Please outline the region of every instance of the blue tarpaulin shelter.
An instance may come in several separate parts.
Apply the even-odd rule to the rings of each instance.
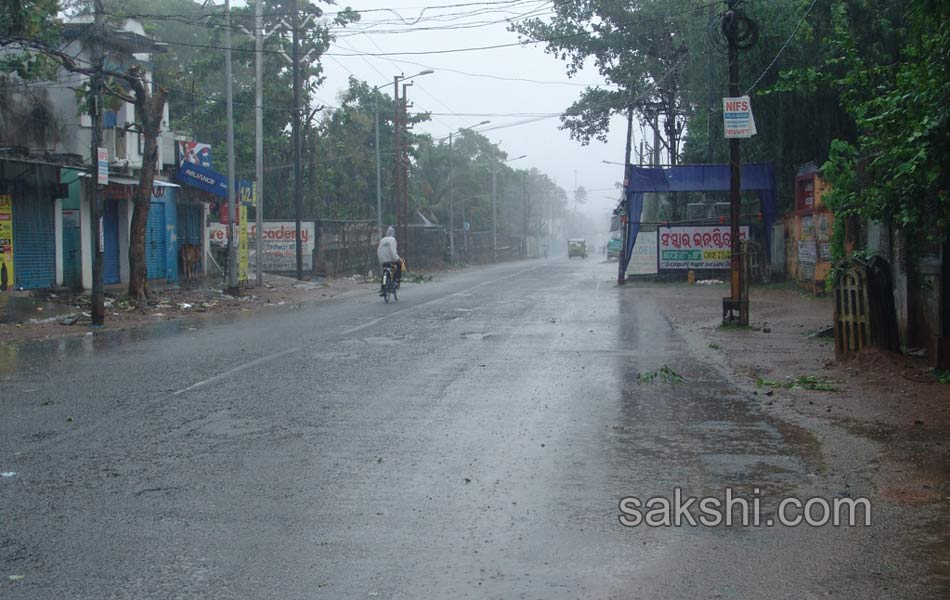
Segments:
[[[629,218],[626,227],[626,245],[621,273],[625,273],[631,257],[639,229],[645,193],[729,191],[730,187],[730,169],[728,164],[700,164],[657,167],[628,166],[625,190],[626,212]],[[741,190],[758,192],[764,223],[768,249],[772,226],[777,217],[777,196],[773,163],[750,163],[741,166]]]

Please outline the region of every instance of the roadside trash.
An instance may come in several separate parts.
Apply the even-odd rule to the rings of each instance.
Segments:
[[[74,325],[79,319],[79,315],[68,315],[59,322],[63,325],[68,326]]]
[[[192,308],[192,305],[188,303],[181,303],[179,306],[179,308],[183,310],[187,310]]]
[[[725,283],[721,280],[717,279],[709,279],[703,280],[696,281],[696,285],[722,285]]]
[[[158,312],[152,314],[152,316],[157,317],[163,317],[165,316],[164,313]]]
[[[16,472],[10,471],[8,472],[4,472],[0,473],[0,477],[7,478],[14,477],[16,474]]]
[[[17,582],[22,580],[26,577],[23,575],[9,575],[7,579],[11,582]]]

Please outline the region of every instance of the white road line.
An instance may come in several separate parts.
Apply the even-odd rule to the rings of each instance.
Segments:
[[[532,267],[494,280],[483,282],[469,288],[412,306],[392,312],[385,316],[372,319],[362,324],[343,331],[340,335],[348,335],[372,326],[383,320],[411,310],[440,302],[448,299],[466,294],[481,287],[499,282],[537,269],[539,267]]]
[[[295,347],[273,353],[248,362],[221,373],[215,376],[196,383],[190,386],[175,392],[172,395],[176,396],[217,381],[227,377],[243,369],[261,364],[291,353],[299,351],[300,347]]]

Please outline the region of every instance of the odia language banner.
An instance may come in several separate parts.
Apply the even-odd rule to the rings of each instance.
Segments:
[[[658,232],[660,269],[730,269],[731,244],[732,238],[729,227],[699,226],[701,227],[661,227]],[[740,231],[740,239],[747,239],[749,235],[749,226],[741,226]]]

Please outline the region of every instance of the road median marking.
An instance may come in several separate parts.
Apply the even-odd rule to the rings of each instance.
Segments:
[[[171,395],[176,396],[198,388],[215,382],[234,374],[241,370],[267,362],[288,354],[299,351],[299,347],[290,348],[270,354],[237,366],[212,377],[198,382],[175,392]]]

